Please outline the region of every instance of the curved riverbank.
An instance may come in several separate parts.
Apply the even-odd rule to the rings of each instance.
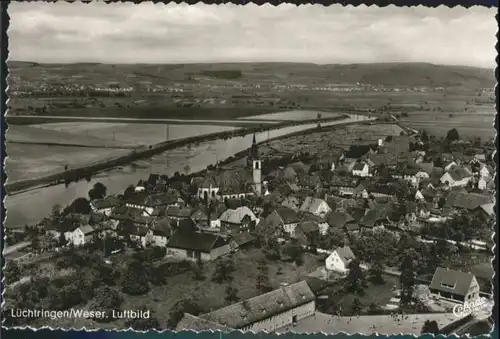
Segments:
[[[204,142],[219,139],[225,139],[243,136],[249,134],[256,132],[262,132],[280,129],[287,127],[311,124],[312,123],[326,123],[350,118],[348,115],[340,115],[337,117],[317,120],[289,121],[270,125],[263,127],[243,128],[230,131],[219,132],[157,143],[149,148],[142,147],[133,150],[125,155],[101,160],[97,162],[55,173],[35,178],[9,183],[7,178],[6,190],[9,195],[14,195],[25,192],[29,190],[43,186],[45,187],[62,183],[76,181],[90,177],[95,174],[114,167],[126,165],[137,160],[148,158],[160,153],[194,143]]]
[[[48,186],[35,188],[13,195],[7,195],[4,208],[8,211],[5,226],[13,229],[35,224],[50,214],[51,208],[55,205],[65,206],[80,197],[87,197],[89,191],[95,183],[99,182],[106,186],[108,194],[112,195],[122,193],[127,187],[147,178],[152,173],[158,173],[170,176],[176,172],[185,173],[189,167],[189,173],[193,175],[206,169],[208,165],[230,158],[237,159],[237,157],[245,155],[252,142],[253,134],[247,134],[227,139],[215,139],[210,141],[194,144],[189,144],[160,153],[138,163],[133,162],[126,166],[118,166],[95,174],[90,181],[82,180],[72,183],[67,187],[63,184],[52,184]],[[261,143],[302,133],[312,133],[316,128],[318,123],[311,123],[307,125],[300,124],[279,129],[255,134],[257,143]],[[326,122],[321,124],[323,129],[338,128],[351,124],[370,123],[366,117],[350,116],[349,118],[339,121]]]

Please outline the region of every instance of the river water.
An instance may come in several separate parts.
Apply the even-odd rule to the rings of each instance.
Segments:
[[[165,152],[147,160],[138,162],[139,166],[133,165],[115,169],[94,175],[90,182],[84,181],[72,183],[66,188],[64,184],[40,188],[11,196],[7,196],[5,203],[7,212],[6,227],[17,228],[36,223],[49,215],[54,205],[66,206],[78,197],[87,197],[89,191],[95,183],[100,182],[106,186],[109,194],[115,194],[122,193],[130,184],[135,185],[140,179],[147,179],[150,173],[164,174],[171,176],[177,171],[184,173],[187,164],[191,173],[205,169],[209,165],[225,159],[250,147],[252,142],[252,134],[247,135],[226,140],[216,140],[204,142],[197,145],[187,146]],[[315,128],[318,124],[306,124],[302,125],[291,126],[256,134],[257,143],[270,139],[309,129]],[[360,116],[351,116],[350,118],[321,124],[324,126],[331,126],[341,123],[352,122],[367,118]]]

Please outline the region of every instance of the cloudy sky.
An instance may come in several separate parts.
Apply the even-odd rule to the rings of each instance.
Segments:
[[[478,7],[472,9],[440,7],[436,9],[420,7],[416,8],[379,7],[305,6],[282,5],[278,7],[249,5],[245,6],[225,5],[213,6],[207,5],[143,4],[65,3],[14,3],[9,4],[8,12],[11,18],[9,31],[10,59],[41,62],[166,63],[275,61],[326,63],[416,62],[428,62],[438,64],[454,64],[495,68],[495,49],[497,25],[494,16],[496,10]]]

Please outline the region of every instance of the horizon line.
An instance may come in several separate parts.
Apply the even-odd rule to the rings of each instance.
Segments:
[[[117,65],[182,65],[211,64],[298,64],[322,66],[337,65],[360,65],[383,64],[421,64],[434,66],[461,67],[466,67],[484,69],[491,69],[495,72],[496,67],[477,66],[461,64],[437,64],[429,62],[407,61],[370,62],[342,63],[321,63],[297,61],[220,61],[180,62],[139,62],[135,63],[129,62],[124,62],[114,63],[110,62],[88,61],[55,62],[45,62],[21,60],[6,60],[6,63],[11,62],[28,63],[44,65],[62,65],[85,64]]]

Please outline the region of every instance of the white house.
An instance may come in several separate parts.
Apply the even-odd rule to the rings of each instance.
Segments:
[[[492,174],[486,165],[482,164],[479,174],[481,178],[484,178],[486,180],[490,179],[492,176]]]
[[[450,187],[465,187],[469,182],[472,178],[472,176],[469,172],[462,168],[457,168],[452,171],[444,173],[440,180],[441,183],[446,185]]]
[[[444,168],[444,171],[449,171],[458,166],[458,164],[454,161],[449,162]]]
[[[425,199],[425,198],[421,192],[419,191],[421,190],[417,190],[416,194],[415,195],[415,200],[418,201],[424,201]]]
[[[95,232],[94,228],[93,228],[89,225],[83,225],[85,226],[80,226],[73,230],[74,231],[69,231],[64,233],[65,238],[68,243],[72,243],[75,246],[80,246],[89,243],[92,239]]]
[[[476,278],[473,274],[454,270],[442,267],[438,267],[435,272],[430,285],[429,288],[431,295],[437,298],[458,303],[471,302],[478,299],[480,290],[479,285]]]
[[[424,171],[418,171],[415,175],[416,178],[418,182],[419,182],[423,180],[429,179],[429,177],[430,177],[428,173]]]
[[[338,248],[332,253],[328,257],[325,262],[325,267],[327,271],[334,271],[343,274],[347,274],[349,265],[351,261],[356,259],[352,251],[349,246],[346,246]]]
[[[487,186],[487,182],[484,177],[480,177],[478,180],[477,184],[477,188],[480,190],[485,190]]]
[[[332,210],[326,201],[322,199],[310,197],[307,197],[300,208],[300,211],[312,214],[323,218],[328,213]]]
[[[365,177],[369,176],[369,167],[366,163],[362,162],[358,162],[360,163],[356,163],[352,169],[352,175],[354,176]]]

